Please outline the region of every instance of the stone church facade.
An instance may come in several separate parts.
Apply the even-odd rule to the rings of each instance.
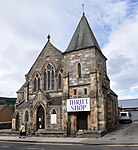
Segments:
[[[113,129],[117,121],[118,113],[118,105],[117,96],[110,88],[110,81],[107,75],[106,64],[106,58],[103,54],[92,31],[85,15],[83,14],[76,29],[70,42],[65,52],[62,52],[52,45],[50,41],[50,37],[48,34],[48,40],[46,44],[39,55],[27,74],[25,76],[26,81],[23,85],[17,92],[16,108],[12,120],[12,130],[16,130],[18,131],[22,123],[24,123],[28,134],[42,135],[49,136],[67,136],[90,137],[94,135],[101,135],[109,130]]]

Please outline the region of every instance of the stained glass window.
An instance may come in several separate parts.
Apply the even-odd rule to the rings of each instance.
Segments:
[[[61,73],[59,73],[58,78],[58,89],[61,89]]]
[[[40,88],[40,78],[38,76],[38,91]]]
[[[50,90],[50,71],[48,71],[48,90]]]
[[[47,75],[45,70],[44,75],[44,90],[46,90],[46,81]]]
[[[52,69],[52,78],[51,82],[52,86],[52,90],[54,90],[54,71]]]
[[[34,80],[34,92],[36,92],[36,86],[37,88],[36,83],[36,77]]]

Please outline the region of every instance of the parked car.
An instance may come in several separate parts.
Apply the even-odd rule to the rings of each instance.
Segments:
[[[120,112],[119,117],[119,123],[125,123],[123,124],[128,123],[132,123],[132,116],[131,112]]]

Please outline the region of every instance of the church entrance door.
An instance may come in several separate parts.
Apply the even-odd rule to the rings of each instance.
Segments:
[[[19,124],[19,111],[16,116],[16,130],[19,130],[20,129]]]
[[[88,122],[87,124],[88,119],[87,121],[88,116],[88,112],[78,112],[77,115],[77,131],[82,130],[83,130],[83,131],[88,129]]]
[[[40,105],[37,110],[37,129],[44,129],[44,124],[45,122],[44,119],[45,121],[44,117],[45,119],[44,114],[44,110],[42,106]]]

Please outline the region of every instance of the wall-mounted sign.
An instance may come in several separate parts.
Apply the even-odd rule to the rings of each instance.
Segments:
[[[79,98],[75,99],[67,99],[67,112],[83,111],[90,111],[90,98]]]
[[[57,115],[55,114],[51,114],[51,124],[57,124]]]

